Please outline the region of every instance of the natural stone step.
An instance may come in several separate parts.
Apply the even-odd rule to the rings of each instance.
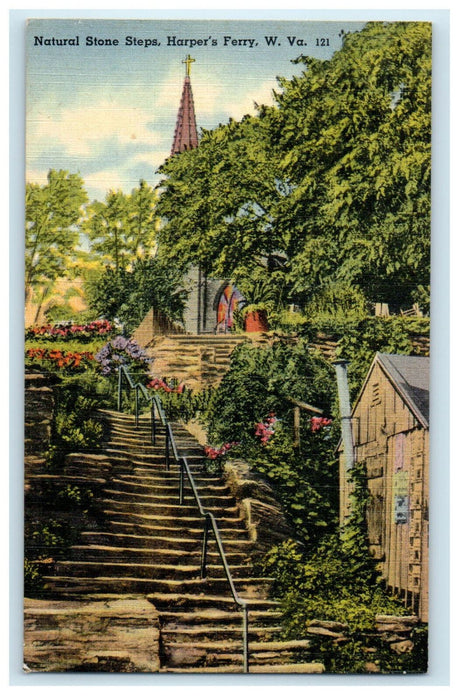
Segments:
[[[163,480],[172,484],[179,481],[180,471],[179,467],[171,462],[170,470],[157,468],[147,468],[141,465],[135,467],[132,472],[132,476],[139,478],[143,477],[151,479],[152,483]],[[190,467],[190,471],[197,487],[200,488],[205,485],[220,484],[222,483],[221,477],[216,475],[210,474],[204,469],[194,469]],[[184,478],[184,483],[189,484],[186,472]],[[121,476],[122,472],[119,472],[118,476]]]
[[[242,640],[227,643],[229,649],[230,645],[234,650],[225,652],[225,642],[221,642],[221,650],[200,648],[192,645],[188,647],[184,644],[178,644],[174,649],[169,645],[162,647],[161,658],[162,664],[170,668],[175,667],[184,667],[188,665],[194,667],[201,665],[203,672],[212,667],[224,668],[229,665],[243,664]],[[250,650],[254,643],[249,646],[250,669],[260,664],[277,666],[295,663],[295,654],[288,651],[270,652],[258,652]]]
[[[104,577],[112,577],[160,580],[167,580],[188,581],[200,578],[200,560],[195,564],[171,564],[155,562],[150,563],[143,561],[115,561],[105,560],[93,561],[74,560],[76,561],[60,561],[54,566],[57,576],[68,576],[85,577],[97,575]],[[206,581],[212,585],[224,576],[223,566],[219,563],[207,563],[207,577]],[[251,573],[251,568],[248,564],[229,565],[233,578],[237,577],[241,579]]]
[[[184,552],[197,551],[202,542],[202,529],[192,538],[187,530],[187,536],[182,537],[162,536],[158,535],[152,536],[110,532],[89,531],[81,533],[81,547],[89,546],[126,547],[137,549],[153,549],[157,547],[163,551],[179,549]],[[237,539],[222,539],[226,555],[233,553],[243,554],[247,557],[254,546],[247,540]],[[216,552],[216,544],[214,538],[210,538],[208,542],[208,553]]]
[[[167,645],[169,636],[172,639],[174,644],[188,643],[193,646],[196,642],[209,642],[215,639],[234,642],[240,642],[242,630],[242,624],[240,619],[237,623],[227,623],[219,626],[179,627],[161,627],[161,636],[163,644]],[[249,626],[248,631],[248,638],[252,643],[256,640],[270,641],[274,635],[280,634],[283,628],[281,626],[261,627]]]
[[[184,504],[180,505],[178,495],[171,504],[167,499],[155,499],[147,495],[129,499],[125,495],[118,492],[109,491],[97,500],[111,509],[126,512],[128,507],[131,514],[141,513],[142,514],[151,514],[179,517],[194,517],[199,515],[199,509],[194,499],[188,498]],[[206,499],[202,499],[202,505],[204,509],[214,514],[217,519],[222,518],[236,518],[240,510],[235,506],[232,507],[226,504],[226,499],[221,507],[218,502],[212,504]]]
[[[100,592],[113,593],[137,593],[150,594],[154,592],[161,593],[172,593],[179,596],[188,593],[219,594],[229,591],[229,586],[226,579],[208,579],[203,582],[201,579],[189,580],[175,580],[101,576],[93,577],[83,576],[69,576],[43,576],[45,587],[48,591],[63,597],[67,595],[71,597],[77,594],[83,594]],[[242,598],[258,598],[267,592],[270,583],[263,579],[240,579],[234,578],[234,583]]]
[[[214,641],[200,641],[196,640],[176,642],[166,641],[164,645],[166,649],[178,649],[185,650],[200,649],[224,654],[230,650],[240,650],[240,640],[224,640]],[[284,641],[278,640],[276,641],[253,641],[250,645],[250,651],[252,654],[256,652],[267,652],[277,654],[276,653],[297,651],[310,649],[310,640],[298,640]],[[163,629],[160,633],[163,634]]]
[[[125,514],[126,518],[120,513],[113,512],[107,515],[114,516],[107,523],[113,533],[132,534],[148,534],[152,536],[164,537],[169,537],[175,539],[182,537],[195,537],[202,540],[203,530],[203,519],[194,521],[191,525],[188,523],[178,522],[170,521],[164,526],[162,518],[141,518],[136,516],[135,521],[129,514]],[[220,534],[223,539],[235,539],[240,537],[242,541],[248,541],[247,533],[240,522],[238,527],[225,527],[225,525],[219,526],[219,530]],[[214,538],[211,533],[209,542],[212,542]]]
[[[112,520],[114,515],[117,519],[121,517],[127,518],[133,523],[143,523],[155,525],[161,525],[161,529],[169,528],[169,532],[178,528],[182,531],[186,532],[186,528],[203,529],[203,517],[181,516],[178,524],[176,515],[159,515],[156,513],[138,513],[136,512],[111,509],[103,510],[105,516]],[[217,517],[219,529],[220,529],[220,523],[222,528],[239,529],[244,530],[244,521],[238,518]]]
[[[189,488],[184,492],[183,503],[180,505],[179,492],[177,488],[170,488],[166,493],[157,491],[148,487],[136,488],[129,487],[119,483],[112,482],[109,487],[104,488],[103,492],[109,499],[113,499],[119,502],[124,502],[144,504],[149,504],[155,506],[163,506],[168,505],[183,508],[196,508],[196,501]],[[234,498],[229,495],[210,495],[199,494],[202,505],[213,512],[218,510],[227,509],[229,514],[239,512],[236,507]]]
[[[97,545],[76,545],[71,548],[72,558],[81,561],[109,561],[128,562],[134,560],[138,563],[147,562],[158,564],[200,566],[201,556],[201,550],[198,548],[190,550],[168,549],[131,548],[117,546]],[[249,557],[239,552],[226,552],[226,557],[229,565],[238,567],[250,563]],[[214,550],[207,553],[209,564],[218,565],[220,561],[220,554]],[[195,545],[199,546],[200,542],[196,541]]]
[[[158,494],[158,497],[175,496],[179,493],[179,479],[174,477],[163,480],[153,478],[148,481],[148,477],[141,477],[134,475],[119,475],[110,479],[110,485],[114,488],[118,488],[127,492],[140,494],[147,493]],[[206,497],[209,498],[232,497],[229,488],[219,482],[217,484],[211,483],[205,486],[197,480],[201,499]],[[192,491],[187,479],[185,479],[184,486],[184,498],[191,497]]]
[[[308,663],[295,663],[275,665],[255,664],[249,666],[249,674],[293,674],[320,674],[325,672],[325,668],[323,664],[314,662]],[[227,674],[231,673],[238,674],[242,674],[242,664],[238,665],[226,665],[211,667],[164,667],[160,668],[160,673],[223,673]]]
[[[167,626],[172,625],[184,625],[188,623],[194,627],[202,623],[207,625],[211,623],[224,624],[230,628],[237,623],[242,623],[242,613],[235,610],[235,602],[231,599],[214,599],[209,597],[196,599],[196,597],[188,596],[179,600],[180,605],[173,601],[169,594],[155,594],[147,597],[160,610],[161,622]],[[271,626],[282,618],[281,610],[273,609],[278,604],[274,601],[253,600],[247,600],[249,624]],[[231,604],[225,608],[225,602]],[[169,609],[175,606],[178,610]],[[162,609],[165,605],[168,609]],[[199,601],[201,607],[197,606]]]

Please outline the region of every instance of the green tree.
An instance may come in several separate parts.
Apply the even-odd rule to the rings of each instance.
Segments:
[[[199,147],[168,159],[161,169],[164,177],[157,211],[163,219],[159,239],[162,253],[181,267],[198,263],[208,272],[238,280],[257,275],[258,266],[264,266],[266,278],[282,289],[282,300],[305,304],[332,285],[360,289],[367,300],[389,302],[395,310],[414,301],[425,303],[429,281],[430,233],[430,141],[431,29],[428,23],[369,23],[362,31],[346,35],[342,49],[325,61],[300,56],[297,62],[305,65],[304,73],[289,80],[281,78],[274,108],[260,108],[257,117],[246,117],[203,134]]]
[[[87,195],[83,187],[81,176],[63,171],[50,170],[47,177],[47,184],[43,186],[33,183],[27,183],[26,188],[25,264],[25,278],[26,300],[28,302],[34,292],[38,297],[39,305],[49,292],[50,288],[58,277],[62,276],[76,259],[78,254],[76,248],[79,241],[81,223],[83,214],[82,207],[87,202]]]
[[[116,275],[122,270],[128,269],[134,261],[151,254],[155,244],[155,231],[156,223],[155,204],[156,196],[152,188],[141,180],[138,188],[133,189],[129,196],[120,191],[110,190],[107,194],[104,202],[95,201],[88,207],[87,218],[84,223],[84,229],[90,241],[92,254],[99,256],[102,262],[114,269]]]
[[[239,122],[232,120],[212,131],[204,131],[198,148],[177,155],[167,160],[160,170],[165,177],[160,184],[161,191],[157,210],[162,219],[159,237],[160,254],[184,268],[191,264],[200,264],[206,272],[221,276],[230,276],[237,281],[263,266],[264,271],[271,254],[283,247],[281,235],[273,224],[272,211],[274,204],[284,195],[280,180],[276,176],[276,162],[272,159],[265,119],[247,116]]]
[[[298,292],[309,296],[335,280],[359,286],[370,300],[391,302],[395,307],[416,300],[417,286],[429,284],[430,194],[430,136],[431,32],[429,23],[392,23],[370,23],[362,31],[347,35],[342,49],[327,62],[304,57],[300,58],[307,68],[299,78],[281,81],[282,91],[277,97],[278,109],[272,110],[272,141],[276,144],[283,174],[292,185],[292,191],[283,199],[277,212],[278,226],[291,231],[290,270],[293,285]]]
[[[130,270],[120,269],[117,274],[114,268],[107,266],[104,271],[89,279],[86,285],[87,296],[91,307],[96,314],[111,319],[118,318],[124,326],[125,332],[130,333],[139,325],[151,307],[174,321],[181,321],[186,293],[181,285],[181,273],[155,256],[149,258],[135,260]]]

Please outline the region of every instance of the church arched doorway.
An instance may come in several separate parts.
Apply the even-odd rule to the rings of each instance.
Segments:
[[[229,283],[224,286],[219,293],[217,305],[217,318],[216,333],[225,333],[230,332],[234,324],[234,313],[243,297],[237,288],[233,285]]]

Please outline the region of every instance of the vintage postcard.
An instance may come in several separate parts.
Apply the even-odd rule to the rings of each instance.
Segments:
[[[431,170],[431,26],[430,22],[29,19],[26,32],[24,671],[195,674],[426,674],[428,666],[429,413]]]

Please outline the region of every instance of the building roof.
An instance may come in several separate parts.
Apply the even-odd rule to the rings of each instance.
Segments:
[[[429,395],[430,365],[429,357],[419,356],[413,356],[377,353],[375,360],[381,367],[419,421],[426,429],[429,425]]]
[[[195,148],[198,144],[198,138],[195,113],[191,84],[188,74],[185,78],[183,88],[181,100],[177,117],[173,143],[171,151],[171,156],[181,152]]]

